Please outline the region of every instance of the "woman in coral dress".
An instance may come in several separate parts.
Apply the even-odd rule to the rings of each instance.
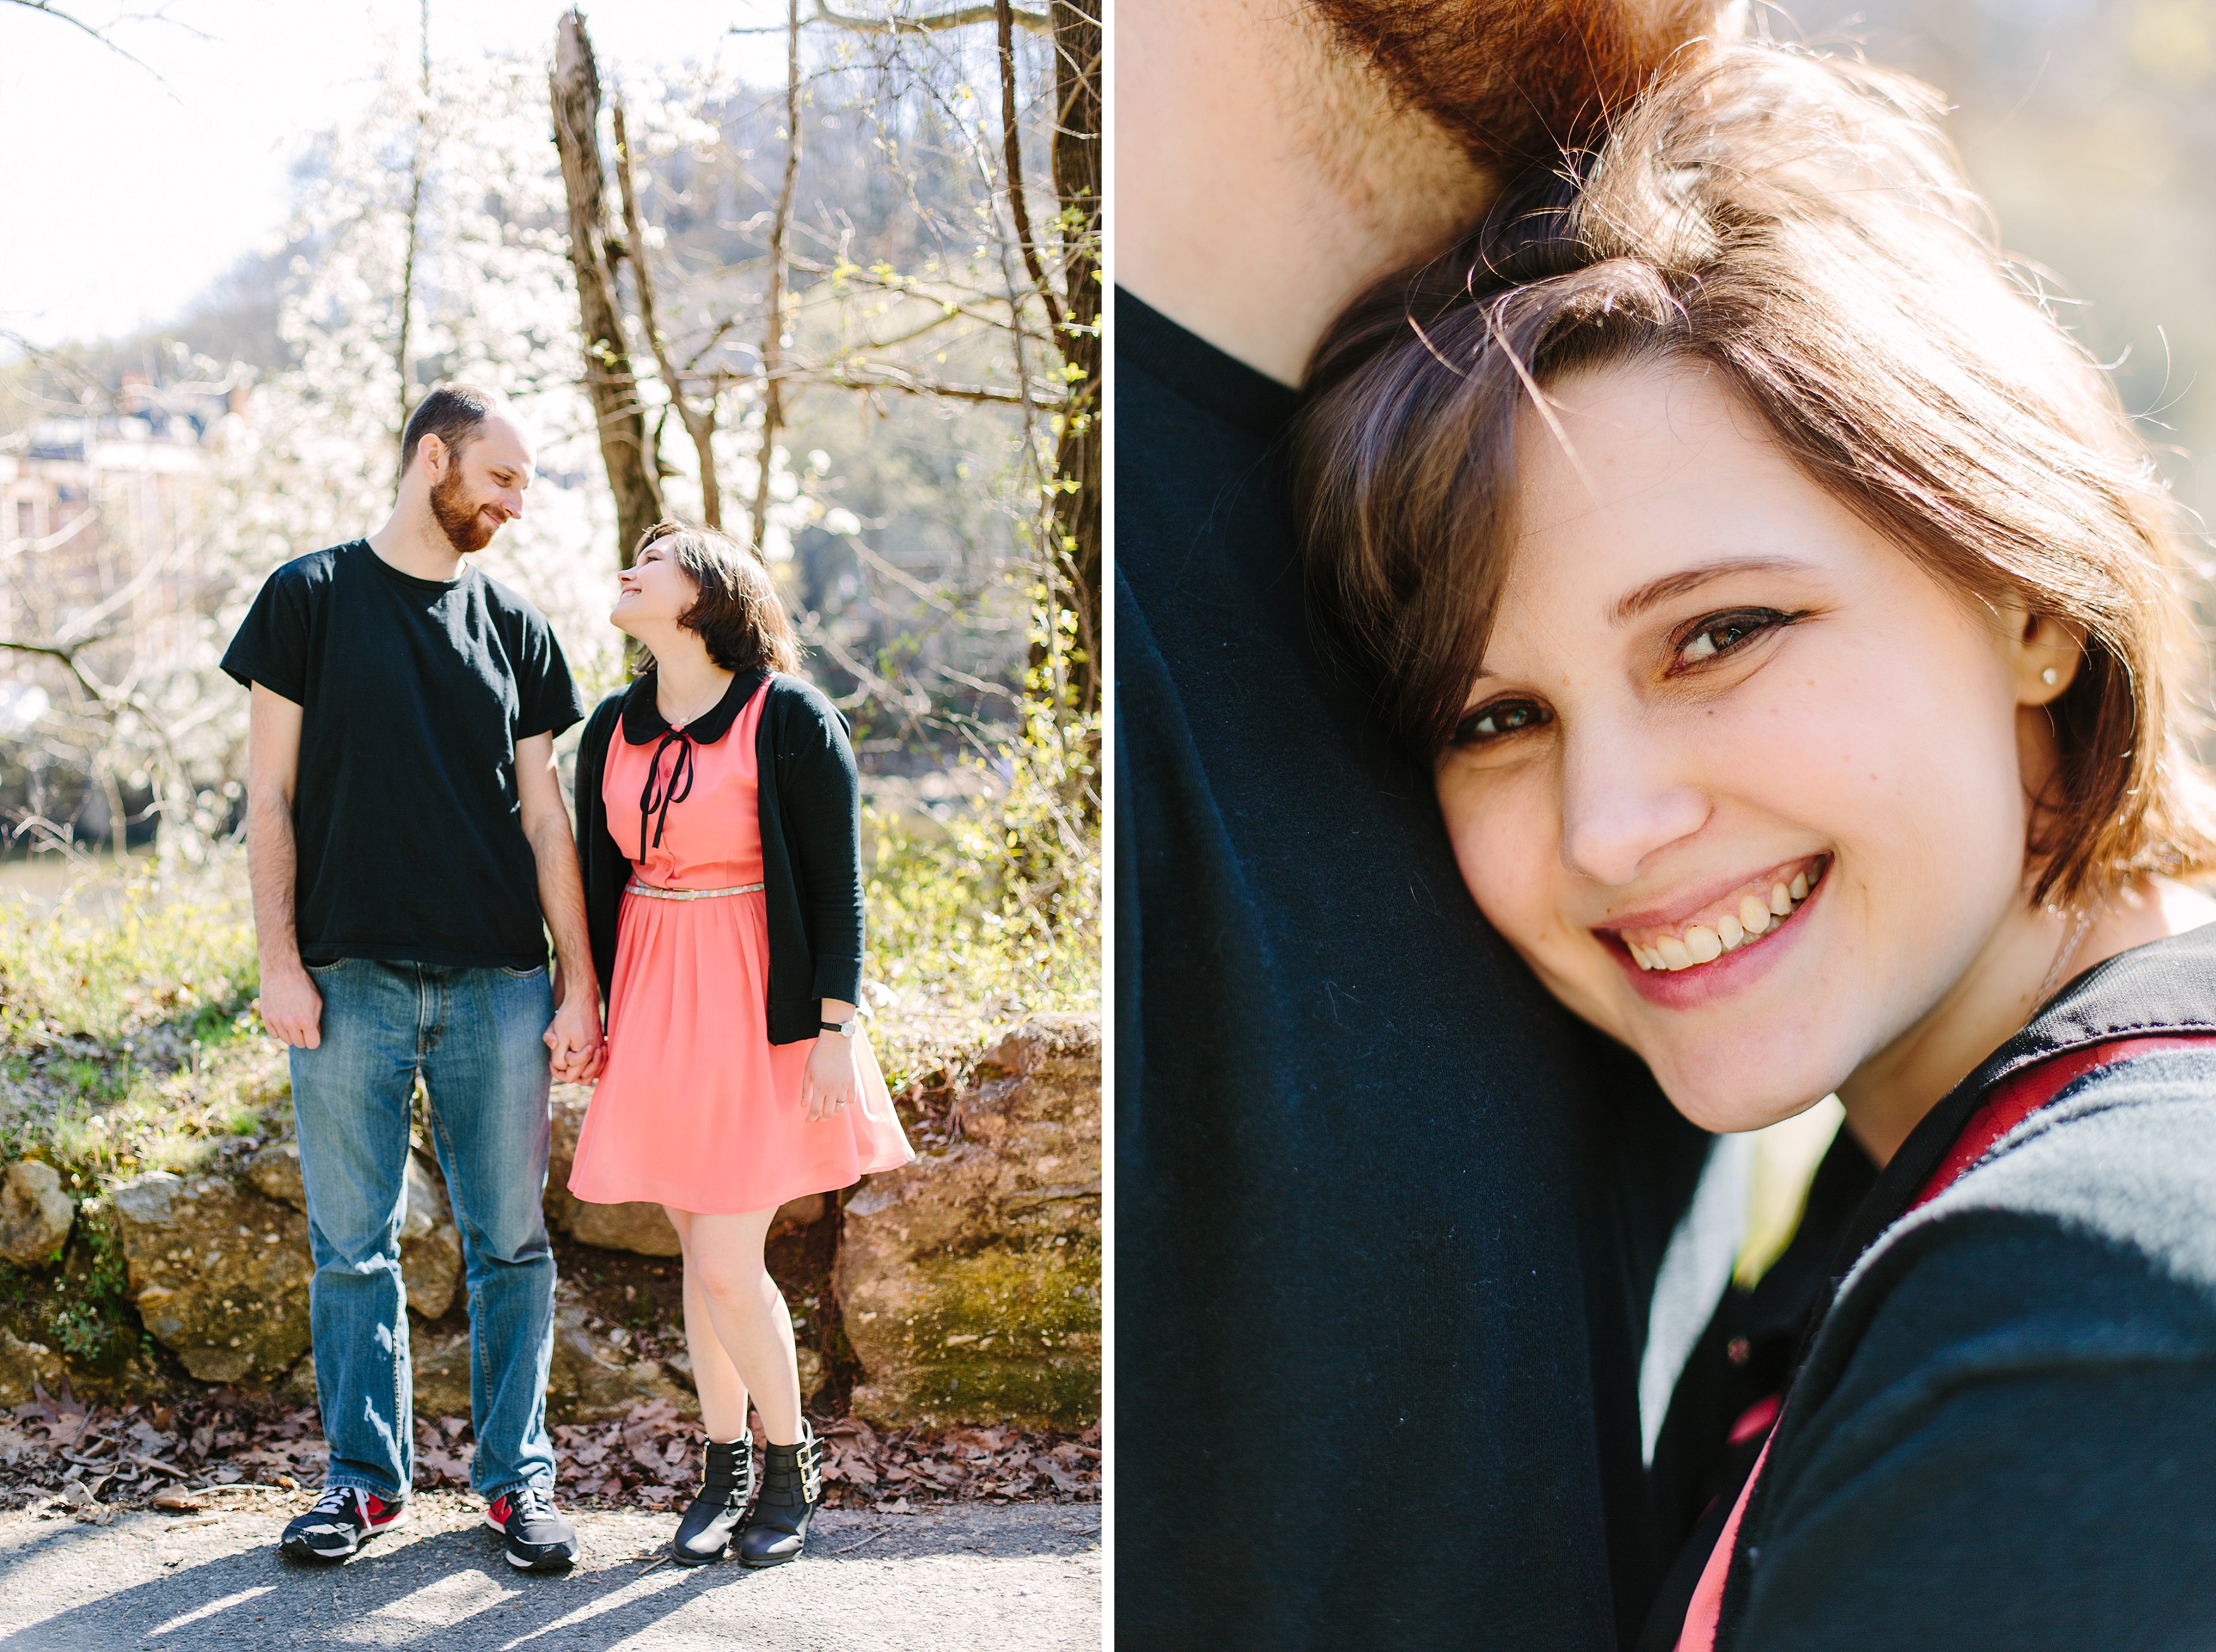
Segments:
[[[912,1157],[857,1016],[863,946],[857,780],[842,718],[818,692],[792,675],[797,654],[789,622],[762,564],[721,533],[662,523],[643,536],[611,619],[649,653],[653,665],[595,711],[579,748],[576,800],[589,929],[609,1003],[605,1064],[581,1133],[569,1189],[592,1203],[661,1202],[683,1242],[685,1324],[708,1439],[706,1481],[680,1523],[672,1558],[692,1565],[720,1559],[736,1540],[743,1563],[764,1567],[797,1557],[820,1491],[820,1452],[802,1407],[791,1320],[763,1263],[764,1239],[778,1206],[792,1198],[842,1188]],[[746,1411],[750,1396],[767,1438],[759,1503],[748,1518],[755,1477]]]

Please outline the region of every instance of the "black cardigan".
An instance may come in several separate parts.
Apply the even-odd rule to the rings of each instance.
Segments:
[[[822,1000],[859,1002],[864,934],[863,897],[859,868],[858,774],[842,715],[814,687],[793,676],[739,673],[718,706],[688,725],[696,743],[711,744],[724,737],[766,677],[767,702],[757,729],[758,801],[770,952],[767,1022],[771,1043],[790,1045],[817,1035]],[[576,773],[577,834],[592,952],[604,997],[611,991],[622,893],[635,868],[607,829],[601,781],[611,740],[621,737],[635,745],[659,740],[669,727],[657,710],[652,672],[604,700],[588,719],[579,747]]]

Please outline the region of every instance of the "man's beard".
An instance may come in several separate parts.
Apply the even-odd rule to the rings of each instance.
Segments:
[[[1714,0],[1311,0],[1341,45],[1376,63],[1399,96],[1432,118],[1481,165],[1508,171],[1559,163],[1564,151],[1589,145],[1608,118],[1630,102],[1679,45],[1715,27]]]
[[[483,550],[493,538],[498,525],[487,525],[482,505],[471,505],[463,494],[463,478],[458,465],[445,478],[434,485],[429,496],[430,507],[437,523],[459,554],[467,555]]]

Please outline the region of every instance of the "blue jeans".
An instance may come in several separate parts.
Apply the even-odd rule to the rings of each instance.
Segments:
[[[413,1477],[412,1387],[399,1242],[413,1091],[419,1074],[429,1095],[432,1136],[459,1230],[469,1303],[475,1489],[488,1498],[529,1482],[551,1493],[556,1469],[544,1414],[551,1348],[555,1269],[541,1208],[550,1145],[549,1053],[541,1039],[554,1014],[547,970],[440,967],[348,958],[309,971],[323,998],[318,1048],[290,1051],[296,1125],[311,1228],[312,1344],[331,1486],[355,1485],[390,1501],[406,1496]]]

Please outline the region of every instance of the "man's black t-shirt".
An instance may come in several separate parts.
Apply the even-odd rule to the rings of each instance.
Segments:
[[[304,709],[293,814],[297,848],[296,931],[304,959],[355,957],[447,965],[535,967],[547,959],[533,854],[523,831],[516,780],[515,743],[576,724],[584,711],[552,631],[531,603],[471,568],[447,583],[421,579],[389,566],[362,540],[295,558],[268,577],[221,663],[243,685],[258,682]]]
[[[1312,647],[1296,565],[1280,447],[1293,395],[1122,293],[1117,314],[1117,1163],[1116,1622],[1121,1641],[1155,1648],[1611,1648],[1639,1624],[1661,1564],[1647,1526],[1634,1392],[1647,1298],[1673,1219],[1696,1178],[1705,1140],[1666,1108],[1640,1067],[1555,1006],[1480,919],[1457,874],[1425,776],[1411,771]]]

